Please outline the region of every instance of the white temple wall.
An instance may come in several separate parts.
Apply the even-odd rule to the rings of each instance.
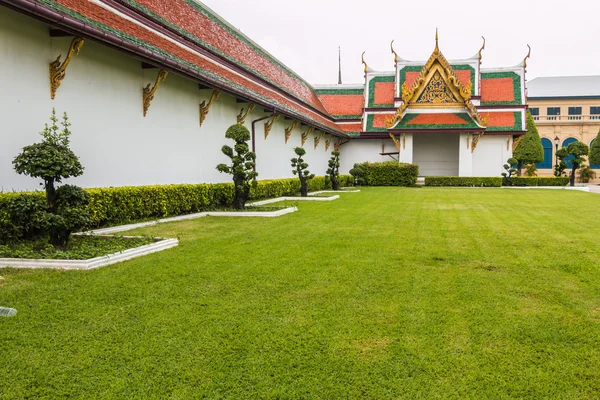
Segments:
[[[494,176],[500,176],[504,171],[503,166],[512,155],[512,140],[507,136],[499,135],[495,136],[491,135],[482,135],[473,154],[473,176],[483,177]]]
[[[340,147],[340,174],[347,174],[350,169],[352,169],[355,163],[370,162],[376,162],[393,161],[398,158],[395,155],[393,159],[388,156],[382,156],[382,139],[373,139],[371,140],[354,140],[345,144]],[[394,143],[391,139],[383,139],[384,151],[389,153],[398,151]]]
[[[421,133],[413,135],[413,163],[419,165],[419,176],[458,176],[459,170],[459,133]]]
[[[234,144],[223,136],[227,128],[236,122],[236,117],[245,103],[236,103],[235,97],[222,94],[213,104],[203,124],[199,127],[199,103],[210,98],[211,90],[200,90],[196,82],[171,73],[159,86],[146,117],[143,116],[142,88],[148,84],[154,85],[158,69],[142,69],[140,61],[88,40],[78,56],[74,56],[66,71],[66,76],[56,94],[55,100],[51,101],[48,66],[60,53],[65,59],[72,37],[50,38],[47,25],[4,8],[0,8],[0,117],[6,127],[0,131],[0,191],[39,189],[39,180],[14,173],[12,161],[24,146],[40,141],[39,133],[48,121],[53,106],[60,117],[66,110],[72,125],[71,147],[85,168],[83,176],[65,181],[86,187],[215,182],[229,182],[231,176],[217,172],[216,165],[230,160],[219,151],[224,144]],[[264,120],[256,123],[256,143],[259,179],[293,177],[290,160],[293,156],[293,147],[300,144],[300,135],[307,127],[297,128],[286,145],[283,130],[292,123],[281,118],[273,127],[268,139],[264,140]],[[311,172],[323,176],[330,155],[324,151],[325,136],[321,140],[318,150],[314,150],[314,134],[305,143]],[[250,130],[252,120],[267,115],[262,107],[258,106],[247,118],[245,125]]]

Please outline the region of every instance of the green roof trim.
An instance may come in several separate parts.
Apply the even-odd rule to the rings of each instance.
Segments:
[[[284,109],[291,113],[300,113],[294,110],[287,106],[272,99],[268,98],[245,87],[231,81],[211,72],[205,70],[192,63],[178,57],[166,51],[144,41],[138,38],[82,15],[77,12],[65,7],[53,0],[37,0],[37,2],[57,11],[98,29],[140,46],[157,54],[186,66],[196,71],[199,75],[213,79],[231,87],[260,99],[266,103],[271,105],[276,106],[280,109]],[[318,127],[326,126],[310,117],[305,115],[305,117],[311,120]],[[332,129],[328,125],[327,129]]]
[[[456,64],[451,66],[454,71],[461,70],[468,70],[471,72],[470,77],[472,87],[471,94],[474,95],[475,93],[475,69],[471,66],[467,64]],[[406,66],[402,68],[399,72],[400,88],[406,80],[406,72],[421,72],[424,66],[424,65],[420,66]]]
[[[366,131],[369,132],[386,132],[389,130],[386,128],[377,128],[373,127],[375,114],[368,114],[367,117]]]
[[[521,79],[520,75],[515,72],[510,71],[506,72],[498,72],[482,73],[481,76],[482,81],[488,79],[509,78],[513,78],[514,101],[499,101],[481,102],[481,105],[520,105],[524,104],[521,93]]]
[[[315,93],[319,95],[363,95],[364,93],[364,88],[354,89],[341,89],[328,88],[326,89],[314,89]]]
[[[412,120],[419,116],[424,115],[420,113],[418,114],[414,114],[407,114],[391,129],[400,129],[398,128],[407,129],[460,129],[481,128],[468,114],[464,113],[452,113],[456,116],[465,121],[465,124],[422,124],[408,125]]]
[[[522,131],[525,129],[522,127],[523,119],[523,113],[521,112],[513,112],[515,120],[515,124],[512,126],[506,126],[490,127],[486,128],[486,131],[492,132],[499,131]]]
[[[355,119],[359,120],[362,118],[362,114],[357,114],[355,115],[333,115],[334,119]]]
[[[375,84],[379,82],[395,82],[395,76],[376,76],[369,80],[368,86],[369,88],[368,99],[367,103],[369,108],[387,108],[394,107],[394,103],[382,104],[375,104],[374,100],[375,96]]]

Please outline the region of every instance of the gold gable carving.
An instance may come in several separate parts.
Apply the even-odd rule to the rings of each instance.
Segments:
[[[436,70],[427,84],[423,86],[423,90],[417,99],[414,104],[423,105],[437,105],[444,104],[445,106],[452,105],[457,105],[462,106],[461,102],[456,97],[438,70]]]

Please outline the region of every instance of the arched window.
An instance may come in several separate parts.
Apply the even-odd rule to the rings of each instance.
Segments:
[[[542,138],[541,140],[542,142],[544,158],[543,162],[536,164],[536,168],[539,169],[551,169],[553,166],[552,154],[552,150],[553,146],[552,141],[546,138]]]
[[[577,141],[577,139],[573,138],[568,138],[564,140],[562,144],[562,147],[566,148],[569,144]],[[575,159],[574,158],[573,156],[568,156],[568,157],[564,159],[569,169],[573,167],[572,166],[571,160]]]
[[[590,167],[594,169],[600,169],[600,164],[590,164]],[[590,144],[590,154],[591,152],[591,148],[594,143],[594,141],[597,139],[593,139]]]

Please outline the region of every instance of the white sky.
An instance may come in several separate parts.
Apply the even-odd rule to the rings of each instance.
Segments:
[[[392,39],[399,57],[410,60],[427,60],[434,48],[436,26],[440,33],[440,49],[449,60],[471,57],[480,49],[483,35],[488,40],[483,55],[483,68],[518,65],[528,52],[527,43],[532,47],[532,54],[528,64],[528,80],[541,76],[586,75],[600,75],[600,0],[543,1],[539,0],[453,1],[431,0],[427,1],[377,0],[302,0],[298,1],[268,0],[241,1],[237,0],[202,0],[205,4],[301,76],[311,84],[337,84],[338,62],[338,46],[341,46],[343,83],[364,83],[360,54],[366,50],[365,59],[374,70],[393,70],[393,58],[389,46]]]

